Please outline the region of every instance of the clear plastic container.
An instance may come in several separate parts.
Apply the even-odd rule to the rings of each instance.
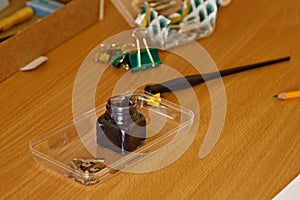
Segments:
[[[91,185],[99,183],[123,170],[140,162],[148,157],[151,153],[155,152],[159,153],[159,149],[168,144],[172,143],[178,139],[187,135],[189,131],[194,118],[193,112],[185,108],[179,106],[164,99],[154,97],[141,91],[129,92],[121,95],[127,96],[132,94],[141,98],[137,107],[138,112],[144,115],[146,119],[146,139],[144,143],[132,152],[124,154],[116,152],[104,147],[98,146],[96,138],[96,124],[98,117],[102,115],[106,110],[106,104],[102,105],[94,110],[88,112],[82,116],[67,123],[63,126],[47,133],[35,139],[30,142],[30,149],[36,161],[50,169],[59,173],[84,185]],[[81,169],[83,164],[87,168],[93,164],[93,172]],[[79,130],[84,132],[84,134],[78,134]]]

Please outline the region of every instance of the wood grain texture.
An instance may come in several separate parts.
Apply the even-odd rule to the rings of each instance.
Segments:
[[[200,124],[195,138],[192,144],[182,157],[167,167],[151,173],[139,174],[121,173],[99,185],[88,187],[84,187],[35,163],[29,150],[28,144],[31,139],[72,119],[72,90],[77,71],[88,52],[104,39],[129,28],[125,21],[109,1],[105,5],[105,19],[72,38],[47,54],[49,61],[36,70],[29,73],[19,72],[0,83],[0,104],[1,178],[0,194],[2,199],[271,199],[300,173],[300,136],[299,132],[300,106],[298,99],[286,101],[274,100],[272,96],[283,91],[299,89],[300,59],[300,23],[299,12],[300,2],[296,0],[284,1],[276,0],[271,2],[267,0],[253,1],[234,1],[227,7],[221,8],[218,16],[216,30],[210,37],[200,40],[199,43],[206,49],[221,70],[236,66],[291,55],[291,61],[223,78],[227,100],[226,120],[220,139],[210,154],[203,159],[198,159],[198,153],[208,127],[211,114],[211,104],[207,87],[203,85],[194,87],[201,113]],[[107,87],[97,92],[96,104],[101,105],[110,95],[114,85],[123,72],[111,67],[100,83]],[[177,65],[182,62],[164,53],[161,58],[184,75],[194,74],[196,70],[186,64]],[[170,93],[164,98],[176,101]]]

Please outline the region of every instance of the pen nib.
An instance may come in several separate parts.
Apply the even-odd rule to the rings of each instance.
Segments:
[[[274,95],[273,98],[278,98],[278,95]]]

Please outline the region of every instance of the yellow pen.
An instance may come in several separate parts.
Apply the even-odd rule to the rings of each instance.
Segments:
[[[34,11],[33,8],[29,7],[24,7],[13,14],[5,18],[0,20],[0,33],[5,31],[11,28],[16,25],[21,23],[29,19],[34,15]]]
[[[287,99],[300,98],[300,90],[296,91],[293,91],[285,92],[278,94],[272,97],[279,99],[285,99],[283,100]]]

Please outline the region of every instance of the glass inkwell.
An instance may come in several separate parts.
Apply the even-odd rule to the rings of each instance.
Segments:
[[[97,121],[97,144],[119,153],[126,154],[135,150],[139,146],[145,142],[146,136],[146,120],[145,116],[137,111],[137,107],[139,103],[137,96],[115,96],[110,98],[107,102],[106,107],[106,112],[99,117]]]

